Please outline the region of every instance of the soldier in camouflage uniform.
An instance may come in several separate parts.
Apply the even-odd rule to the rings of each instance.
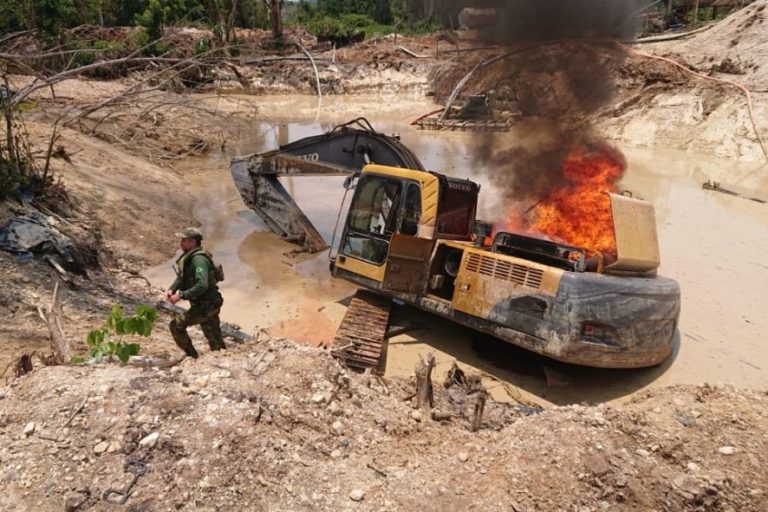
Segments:
[[[183,299],[190,300],[191,306],[188,311],[170,322],[170,331],[177,345],[190,357],[197,358],[198,354],[187,332],[187,327],[199,324],[208,341],[211,350],[220,350],[226,348],[221,332],[219,315],[223,300],[218,288],[211,255],[201,248],[202,234],[197,228],[186,228],[175,235],[180,239],[180,246],[183,253],[176,262],[177,277],[165,293],[165,299],[174,304]]]

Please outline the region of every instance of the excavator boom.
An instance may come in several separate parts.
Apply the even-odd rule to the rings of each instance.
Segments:
[[[367,120],[359,118],[334,128],[325,134],[305,138],[266,153],[254,154],[233,160],[230,169],[237,188],[244,202],[267,224],[269,228],[284,239],[300,244],[307,252],[318,252],[328,247],[327,243],[281,184],[278,178],[293,176],[350,176],[360,171],[364,165],[371,163],[420,170],[425,169],[418,158],[394,136],[389,136],[375,131]]]

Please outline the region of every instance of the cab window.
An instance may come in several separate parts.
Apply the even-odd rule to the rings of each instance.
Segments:
[[[401,183],[397,180],[380,176],[370,175],[364,175],[359,181],[354,199],[350,207],[348,228],[348,232],[344,242],[342,252],[347,255],[365,260],[377,264],[382,264],[386,259],[391,235],[395,230],[399,200],[402,189]]]

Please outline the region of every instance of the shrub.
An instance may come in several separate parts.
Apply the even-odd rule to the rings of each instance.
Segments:
[[[127,343],[123,341],[122,336],[129,335],[138,335],[146,337],[150,335],[158,313],[153,307],[138,305],[135,316],[123,317],[121,306],[113,305],[105,324],[102,328],[90,331],[86,338],[86,342],[90,348],[90,356],[98,362],[105,358],[110,359],[115,356],[123,363],[127,362],[130,356],[139,354],[140,348],[139,343]]]

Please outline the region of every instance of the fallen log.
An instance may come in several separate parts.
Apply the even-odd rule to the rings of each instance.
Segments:
[[[221,328],[222,334],[231,338],[237,343],[241,343],[257,341],[257,338],[242,331],[239,326],[229,323],[222,323]],[[166,301],[162,300],[155,305],[157,309],[176,315],[181,315],[185,313],[187,309],[172,304]]]
[[[410,56],[416,58],[422,59],[423,58],[427,58],[427,56],[418,54],[410,50],[403,46],[398,46],[398,49]]]

